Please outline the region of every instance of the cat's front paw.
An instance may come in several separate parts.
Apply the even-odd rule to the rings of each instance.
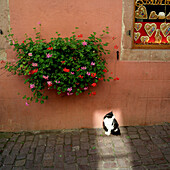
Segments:
[[[109,131],[104,133],[107,135],[108,137],[111,133]]]

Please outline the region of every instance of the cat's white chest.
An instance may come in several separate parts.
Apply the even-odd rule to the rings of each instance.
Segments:
[[[113,120],[113,118],[105,118],[104,121],[105,126],[109,129],[113,129],[113,124],[112,126]]]

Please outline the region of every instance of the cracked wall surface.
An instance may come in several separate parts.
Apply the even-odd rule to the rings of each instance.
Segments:
[[[168,49],[132,49],[133,35],[132,36],[133,31],[133,27],[134,11],[134,1],[136,0],[122,0],[122,32],[121,49],[121,53],[120,60],[145,61],[170,61],[170,50]],[[131,36],[128,35],[128,31],[130,30],[131,32]]]

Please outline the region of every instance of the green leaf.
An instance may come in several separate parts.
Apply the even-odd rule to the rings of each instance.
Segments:
[[[109,43],[106,43],[102,45],[107,46],[108,46]]]
[[[42,104],[45,102],[42,100],[39,102]]]
[[[23,99],[27,98],[26,97],[26,95],[24,95]]]
[[[57,90],[60,91],[61,91],[61,87],[58,87]]]
[[[29,82],[30,79],[29,78],[24,82],[25,85],[28,81]]]
[[[42,99],[46,99],[46,96],[43,96]]]
[[[35,103],[38,103],[39,100],[37,99],[36,98]]]

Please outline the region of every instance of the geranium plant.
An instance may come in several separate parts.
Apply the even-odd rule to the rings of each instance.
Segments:
[[[109,71],[106,67],[106,61],[103,57],[103,54],[110,54],[109,50],[104,49],[104,46],[108,46],[108,42],[103,43],[102,38],[104,34],[108,34],[108,27],[102,32],[104,33],[98,37],[96,36],[96,32],[93,32],[87,39],[83,39],[83,34],[78,35],[74,32],[72,32],[72,36],[64,38],[63,39],[57,31],[56,33],[57,37],[53,38],[48,42],[44,39],[41,39],[40,32],[37,32],[37,28],[34,28],[36,32],[36,36],[34,40],[26,35],[25,40],[21,43],[14,39],[14,35],[10,32],[6,38],[10,41],[10,45],[14,46],[14,50],[17,54],[18,61],[13,64],[7,61],[5,68],[9,71],[19,75],[25,75],[25,85],[27,82],[29,87],[33,93],[33,97],[24,96],[23,99],[27,99],[26,106],[32,101],[43,103],[45,99],[48,99],[48,96],[44,95],[43,91],[46,87],[49,89],[56,89],[56,91],[59,95],[62,93],[68,95],[78,95],[84,91],[88,90],[89,87],[95,87],[99,81],[105,80],[105,73]],[[88,93],[91,95],[95,95],[97,93],[94,91]],[[110,77],[106,80],[113,79],[114,78]]]

